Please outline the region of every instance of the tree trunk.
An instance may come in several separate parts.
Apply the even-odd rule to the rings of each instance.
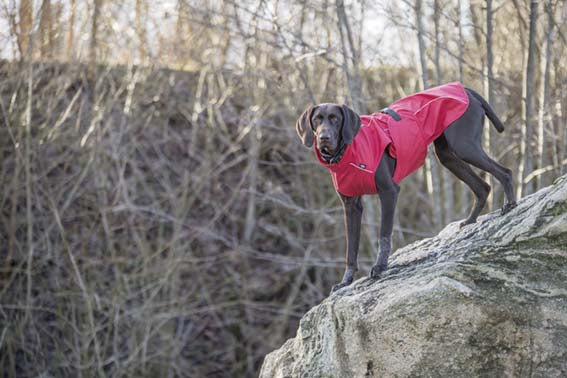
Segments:
[[[338,27],[340,35],[343,57],[343,69],[347,78],[347,84],[349,89],[349,93],[353,107],[353,109],[359,113],[366,114],[366,106],[363,95],[359,67],[361,58],[360,55],[360,51],[357,50],[349,23],[347,18],[343,0],[336,0],[336,4],[338,20]]]
[[[28,57],[28,50],[30,42],[32,29],[33,25],[33,4],[32,0],[21,0],[19,8],[19,25],[18,44],[20,56],[21,58]]]
[[[547,28],[545,44],[545,51],[542,58],[542,77],[540,87],[540,105],[538,121],[538,168],[542,169],[547,162],[544,155],[546,150],[545,145],[545,138],[544,140],[546,126],[550,125],[551,113],[549,108],[550,86],[550,64],[552,57],[552,53],[551,48],[553,44],[553,37],[555,24],[553,18],[553,8],[551,0],[547,0],[545,4],[545,9],[547,16]],[[543,173],[537,176],[537,187],[540,188],[544,186]],[[553,127],[547,127],[550,131]],[[555,151],[554,147],[551,151]]]
[[[554,59],[555,75],[555,87],[557,91],[555,96],[556,100],[554,111],[555,118],[554,127],[558,136],[558,140],[559,174],[562,175],[567,173],[567,131],[565,125],[567,125],[567,87],[565,84],[566,70],[564,62],[560,57],[559,54],[555,54]],[[561,14],[561,18],[557,25],[565,25],[567,22],[567,2],[559,2],[557,6],[561,5],[562,7],[558,14]]]
[[[247,123],[251,125],[251,130],[248,135],[248,142],[249,146],[248,155],[248,163],[247,172],[249,180],[246,217],[243,238],[246,243],[251,242],[256,225],[257,190],[258,164],[261,146],[261,132],[258,118],[253,110],[249,109],[250,115],[250,119]],[[260,68],[259,66],[262,60],[261,53],[257,53],[252,47],[247,45],[244,57],[244,70],[249,76],[256,69]],[[258,35],[258,15],[261,9],[263,2],[259,1],[256,7],[251,23],[251,27],[254,31],[254,35]],[[252,103],[260,103],[263,96],[252,88],[249,88],[250,93],[257,93],[259,98],[251,98]],[[248,85],[253,85],[251,81]]]
[[[461,0],[458,0],[456,6],[457,22],[456,26],[458,30],[458,61],[459,81],[464,84],[464,46],[462,14],[462,4]],[[460,193],[461,200],[460,203],[459,216],[464,217],[466,216],[470,206],[471,200],[470,196],[471,196],[470,190],[467,185],[466,185],[459,180],[459,184],[461,188]]]
[[[482,27],[479,18],[478,11],[477,13],[478,5],[473,1],[469,1],[469,11],[470,11],[473,30],[473,33],[475,40],[476,43],[479,47],[482,43]],[[481,59],[482,61],[482,56]]]
[[[103,0],[93,0],[93,12],[92,17],[91,30],[89,50],[89,73],[92,79],[93,77],[94,79],[96,61],[97,59],[97,49],[98,43],[97,39],[98,29],[98,20]]]
[[[27,35],[26,46],[27,50],[26,53],[29,69],[28,74],[26,110],[23,114],[23,123],[25,127],[25,158],[24,162],[25,176],[26,206],[27,240],[27,244],[28,252],[26,268],[27,283],[26,288],[26,305],[25,320],[29,319],[30,315],[30,307],[32,306],[33,268],[33,262],[35,250],[34,247],[34,222],[32,200],[32,184],[34,180],[32,177],[33,155],[31,143],[32,143],[32,113],[34,97],[33,94],[33,82],[34,78],[33,59],[34,38],[33,37],[31,23]],[[29,7],[29,12],[32,13],[32,5],[30,2]]]
[[[356,46],[347,17],[343,0],[336,0],[336,6],[338,21],[338,28],[340,35],[341,44],[343,56],[343,70],[346,77],[349,95],[354,110],[360,114],[365,114],[367,111],[362,89],[359,67],[361,55]],[[363,206],[365,210],[363,214],[366,225],[364,229],[370,245],[374,257],[379,253],[378,249],[379,239],[376,227],[372,226],[376,222],[375,205],[371,197],[365,196],[363,199]]]
[[[441,175],[443,186],[443,219],[442,223],[444,224],[454,218],[454,181],[453,176],[449,170],[445,169],[438,169]],[[441,0],[434,0],[434,23],[435,45],[435,63],[436,85],[441,85],[443,80],[442,75],[442,71],[440,62],[441,48],[440,36]],[[438,162],[435,160],[435,164],[440,168]]]
[[[426,184],[428,195],[432,199],[433,225],[437,230],[443,222],[441,202],[442,204],[443,202],[440,195],[441,190],[439,176],[439,170],[431,148],[429,148],[427,157],[424,168],[425,170]],[[426,50],[424,38],[424,30],[422,20],[422,0],[415,0],[414,9],[416,20],[419,58],[420,62],[420,68],[422,80],[422,89],[425,89],[429,87],[429,79],[426,61]]]
[[[426,50],[424,38],[424,33],[422,21],[422,16],[421,12],[422,2],[421,0],[415,0],[414,9],[416,20],[417,33],[418,43],[418,48],[420,64],[420,70],[422,81],[422,89],[428,88],[429,84],[429,80],[426,62],[426,56],[425,52]]]
[[[492,0],[486,0],[486,56],[487,78],[487,98],[490,104],[493,105],[495,97],[494,94],[494,77],[493,68],[494,64],[493,49],[493,21],[492,4]]]
[[[52,57],[53,42],[54,36],[53,36],[52,13],[51,0],[43,0],[41,8],[40,22],[39,29],[39,49],[41,57],[43,58]]]
[[[469,1],[469,10],[471,17],[474,39],[477,46],[481,46],[487,42],[488,36],[483,40],[483,35],[484,27],[481,21],[481,15],[482,13],[479,5],[480,1]],[[487,79],[488,75],[486,58],[484,54],[479,54],[479,67],[482,67],[482,71],[484,77],[482,90],[486,97],[488,97],[487,93],[488,87]],[[490,130],[490,126],[486,125],[483,129],[483,148],[489,153]],[[490,182],[490,175],[484,171],[479,172],[479,174],[484,180]],[[487,201],[488,207],[491,207],[492,203],[491,199],[492,193],[489,193],[489,197]]]
[[[521,163],[519,167],[519,177],[521,181],[518,185],[518,193],[517,197],[520,198],[523,193],[528,194],[532,193],[534,189],[533,181],[524,182],[525,178],[533,171],[533,145],[532,147],[535,99],[534,98],[535,90],[536,44],[538,9],[538,0],[531,0],[530,6],[529,38],[527,56],[527,63],[524,80],[522,109],[524,125],[522,132],[521,143],[520,147],[521,153]]]
[[[492,0],[486,0],[486,36],[485,40],[486,46],[486,72],[485,81],[486,97],[491,106],[495,107],[494,82],[494,77],[493,68],[494,64],[493,51],[493,23]],[[492,175],[485,173],[484,175],[485,179],[490,185],[492,189],[487,200],[487,206],[489,212],[496,206],[496,202],[500,195],[496,192],[501,192],[500,186],[495,185],[496,181]],[[494,133],[489,121],[485,118],[484,124],[485,122],[483,133],[484,141],[483,145],[484,149],[489,156],[492,156],[492,141]]]
[[[464,57],[464,51],[463,32],[462,21],[461,0],[457,0],[457,17],[458,39],[458,55],[459,81],[464,84],[464,63],[463,65]]]
[[[567,112],[564,110],[567,109],[567,92],[564,83],[562,83],[558,86],[559,90],[559,97],[557,101],[559,104],[558,108],[563,112],[558,111],[557,117],[558,143],[559,144],[558,149],[559,162],[560,168],[559,166],[560,175],[567,174],[567,131],[565,127],[567,123]],[[560,67],[559,59],[557,59],[555,66]],[[561,80],[559,75],[556,75],[556,82]],[[561,71],[561,68],[555,69]]]
[[[551,111],[551,121],[554,133],[557,137],[554,141],[554,147],[555,153],[554,162],[556,167],[555,172],[555,177],[567,173],[567,131],[565,126],[567,123],[567,95],[565,81],[566,73],[567,73],[564,62],[558,53],[553,55],[554,78],[553,82],[555,90],[553,96],[553,102],[549,107]],[[558,22],[553,21],[558,25],[564,25],[567,21],[567,2],[558,2],[557,6],[562,8],[557,11],[561,15]],[[557,34],[559,35],[560,28]]]
[[[138,39],[139,46],[138,47],[138,52],[140,61],[144,61],[147,57],[147,49],[146,51],[147,44],[146,29],[144,23],[146,19],[147,8],[147,4],[142,0],[136,0],[135,10],[136,18],[136,32]]]
[[[70,14],[68,23],[67,38],[66,48],[67,56],[68,61],[74,59],[74,32],[76,12],[76,0],[70,0]]]
[[[434,59],[435,69],[435,77],[436,85],[440,85],[442,80],[441,68],[440,63],[440,39],[439,35],[440,21],[440,7],[439,0],[434,0],[434,12],[433,16],[434,20],[434,28],[435,50],[435,55]]]

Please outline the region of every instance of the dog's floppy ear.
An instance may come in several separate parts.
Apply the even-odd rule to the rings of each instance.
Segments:
[[[314,139],[314,134],[312,129],[312,125],[311,118],[313,111],[316,108],[313,106],[309,106],[302,114],[296,123],[296,130],[303,144],[307,147],[312,147]]]
[[[350,108],[343,104],[342,107],[343,117],[342,134],[343,142],[346,144],[351,144],[355,136],[358,132],[361,125],[361,121],[359,115]]]

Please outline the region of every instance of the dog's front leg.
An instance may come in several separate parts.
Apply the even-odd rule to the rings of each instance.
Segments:
[[[361,197],[347,197],[339,194],[343,204],[345,225],[347,237],[346,260],[346,269],[342,281],[333,287],[331,293],[343,287],[350,285],[353,281],[355,272],[358,270],[357,259],[360,235],[361,221],[363,209]]]
[[[391,239],[393,227],[395,209],[399,190],[399,186],[392,182],[393,185],[387,189],[380,191],[379,195],[381,204],[381,224],[379,246],[380,248],[379,255],[375,264],[372,268],[370,274],[371,278],[378,278],[382,272],[387,270],[388,260],[391,250]]]

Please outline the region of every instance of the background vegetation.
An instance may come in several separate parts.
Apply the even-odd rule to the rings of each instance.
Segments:
[[[255,377],[264,356],[294,334],[300,316],[326,296],[343,272],[344,232],[340,205],[327,173],[298,141],[292,125],[306,106],[323,101],[346,102],[362,113],[374,112],[402,96],[439,83],[458,80],[486,95],[508,128],[501,136],[486,127],[485,144],[491,155],[514,172],[518,194],[526,196],[567,171],[566,3],[562,1],[491,0],[317,1],[218,1],[0,0],[0,169],[0,375],[8,377],[108,376],[187,377]],[[447,223],[464,217],[473,201],[469,192],[431,157],[425,167],[404,181],[396,220],[394,248],[436,233]],[[365,199],[364,238],[360,247],[362,275],[374,259],[379,215],[376,198]],[[504,199],[499,183],[494,183],[488,211],[497,209]]]

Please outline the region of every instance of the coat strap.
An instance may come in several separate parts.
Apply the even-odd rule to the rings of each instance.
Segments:
[[[386,107],[379,112],[384,113],[385,113],[389,115],[396,121],[400,121],[401,119],[400,115],[392,109],[388,107]]]

